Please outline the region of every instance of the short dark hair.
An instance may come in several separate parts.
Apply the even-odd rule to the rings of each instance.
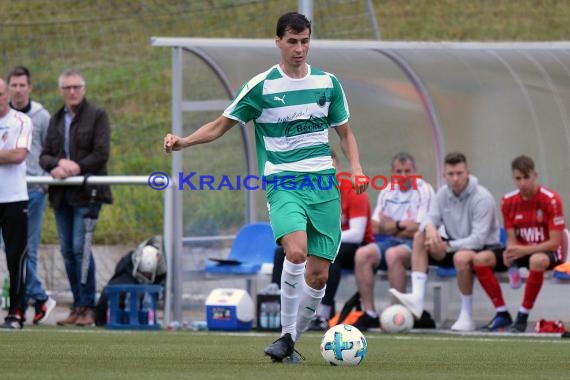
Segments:
[[[23,66],[16,66],[8,73],[7,78],[7,82],[9,83],[12,77],[22,76],[26,76],[28,81],[28,84],[31,84],[31,76],[30,72],[27,67]]]
[[[512,171],[517,170],[521,172],[525,176],[529,174],[530,172],[535,170],[535,165],[533,160],[529,156],[523,155],[521,155],[517,157],[511,162],[511,169]]]
[[[453,166],[458,164],[463,163],[467,166],[467,161],[466,157],[463,153],[457,152],[451,152],[446,155],[444,160],[444,164]]]
[[[305,29],[309,29],[309,36],[311,33],[311,22],[304,15],[297,12],[288,12],[279,17],[276,27],[276,37],[282,38],[288,30],[290,30],[296,33],[302,33]]]
[[[415,159],[411,154],[404,152],[399,152],[393,157],[391,163],[393,169],[395,163],[397,162],[404,163],[408,161],[411,162],[414,168],[416,167]]]

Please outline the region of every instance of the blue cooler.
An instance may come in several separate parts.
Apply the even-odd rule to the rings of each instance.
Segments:
[[[254,304],[252,299],[246,291],[239,289],[228,289],[220,288],[212,291],[206,299],[206,314],[207,326],[209,330],[236,331],[248,331],[252,329],[254,317]]]

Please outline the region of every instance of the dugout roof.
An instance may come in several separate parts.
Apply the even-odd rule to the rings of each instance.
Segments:
[[[309,63],[337,75],[346,90],[351,112],[351,122],[359,143],[365,173],[388,175],[390,158],[399,151],[407,151],[416,156],[420,173],[436,187],[442,184],[442,156],[453,149],[465,152],[471,164],[472,170],[497,198],[511,187],[509,160],[524,152],[534,157],[544,182],[557,189],[570,189],[570,181],[564,173],[569,173],[570,157],[567,153],[570,145],[570,43],[415,43],[364,41],[335,41],[313,40],[309,56]],[[185,135],[225,108],[235,92],[245,81],[279,61],[279,52],[272,40],[231,39],[165,38],[152,38],[153,46],[173,47],[173,129],[182,128]],[[200,148],[184,154],[184,164],[204,162],[203,167],[192,166],[195,171],[212,173],[217,172],[206,163],[219,167],[227,161],[226,174],[256,173],[252,127],[245,130],[232,132],[233,143]],[[264,219],[265,211],[262,196],[253,198],[244,215],[245,220]],[[338,147],[338,139],[331,133],[332,144]],[[377,191],[371,191],[371,199],[374,204]]]
[[[514,187],[510,177],[510,160],[524,152],[535,159],[542,183],[559,191],[565,198],[570,188],[570,42],[518,43],[436,43],[312,40],[308,63],[335,74],[343,84],[351,112],[351,123],[359,144],[364,171],[369,175],[390,175],[390,158],[397,152],[406,151],[416,156],[419,173],[436,188],[442,184],[443,156],[451,150],[466,153],[471,170],[498,200]],[[205,122],[217,117],[229,103],[237,89],[246,81],[279,61],[279,52],[272,40],[177,38],[153,37],[152,46],[172,48],[172,129],[175,134],[187,135]],[[221,191],[175,191],[171,204],[173,232],[175,258],[182,249],[176,241],[190,242],[195,236],[232,234],[245,223],[267,218],[263,191],[229,190]],[[195,172],[219,178],[224,175],[235,180],[237,175],[257,174],[252,125],[235,128],[218,141],[173,155],[172,174]],[[370,188],[369,195],[374,208],[378,191]],[[338,149],[338,139],[332,131],[331,142]]]

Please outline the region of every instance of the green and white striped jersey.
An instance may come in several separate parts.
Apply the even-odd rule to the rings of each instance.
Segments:
[[[278,64],[268,70],[254,77],[241,87],[232,103],[226,109],[222,115],[244,124],[253,119],[255,125],[256,149],[260,174],[267,176],[284,173],[316,173],[333,169],[328,137],[329,127],[335,127],[346,123],[349,118],[349,110],[345,95],[340,83],[334,75],[308,65],[308,73],[304,78],[294,79],[283,73]]]

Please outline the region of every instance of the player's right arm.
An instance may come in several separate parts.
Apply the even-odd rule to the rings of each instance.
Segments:
[[[177,151],[194,145],[207,143],[217,139],[223,135],[238,122],[222,115],[214,120],[205,124],[191,134],[185,137],[181,137],[170,133],[165,136],[164,141],[164,148],[165,152],[169,153],[173,151]]]

